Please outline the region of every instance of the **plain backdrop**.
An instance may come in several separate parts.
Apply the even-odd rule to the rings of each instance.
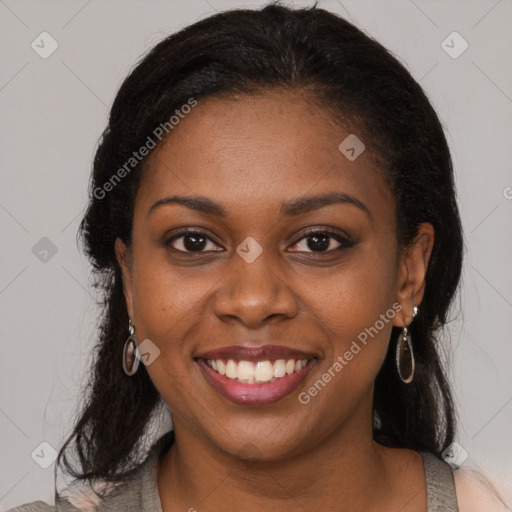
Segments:
[[[1,0],[0,5],[0,40],[2,48],[0,76],[0,161],[1,173],[0,204],[1,248],[0,271],[1,348],[0,359],[0,510],[40,498],[53,503],[53,464],[44,470],[31,454],[52,451],[44,442],[57,449],[71,428],[79,390],[88,373],[98,311],[89,289],[89,267],[76,245],[76,232],[84,209],[93,153],[119,85],[140,56],[165,36],[220,9],[262,6],[258,1],[194,0],[166,1],[27,1]],[[493,477],[512,480],[512,347],[512,190],[511,157],[512,109],[511,32],[512,4],[509,0],[449,1],[391,0],[330,0],[318,4],[353,21],[395,53],[425,89],[444,124],[453,154],[466,247],[461,294],[444,342],[451,360],[450,377],[455,389],[460,422],[457,442],[469,453],[468,465],[476,464]],[[40,55],[57,44],[57,49],[45,59]],[[312,5],[309,1],[292,5]]]

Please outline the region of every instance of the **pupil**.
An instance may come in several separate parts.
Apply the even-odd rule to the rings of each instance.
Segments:
[[[311,250],[321,250],[328,249],[329,245],[329,236],[325,235],[313,235],[309,237],[308,246]],[[311,240],[314,240],[314,242],[310,243]]]
[[[195,235],[187,235],[184,239],[184,245],[187,250],[192,250],[190,251],[198,250],[204,249],[205,237],[201,235],[197,235],[193,234]],[[192,241],[192,243],[189,242]]]

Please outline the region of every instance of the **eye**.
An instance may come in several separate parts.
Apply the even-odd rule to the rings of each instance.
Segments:
[[[292,252],[308,252],[325,253],[352,247],[354,245],[349,238],[340,234],[322,230],[315,229],[307,232],[307,234],[297,241],[292,247],[296,247],[296,249],[292,249]]]
[[[347,236],[325,230],[312,229],[306,232],[305,236],[299,239],[291,248],[292,252],[304,252],[325,253],[352,247],[354,245]],[[179,252],[188,253],[202,253],[214,251],[218,252],[223,250],[202,230],[188,229],[174,235],[165,242],[163,246],[170,247]]]
[[[220,250],[213,247],[218,247],[203,231],[199,230],[188,229],[173,236],[164,243],[164,246],[173,248],[178,251],[187,253],[194,252],[199,253],[201,252],[216,251]],[[208,244],[211,244],[210,248],[208,248]]]

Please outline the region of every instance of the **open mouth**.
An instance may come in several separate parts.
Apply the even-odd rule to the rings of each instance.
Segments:
[[[254,361],[230,359],[208,359],[200,358],[195,360],[201,369],[203,375],[208,383],[221,395],[237,405],[252,406],[263,406],[273,404],[291,395],[303,382],[317,361],[316,357],[309,359],[286,359]]]
[[[247,384],[261,384],[270,383],[299,371],[307,366],[308,362],[312,359],[280,359],[273,361],[269,360],[255,361],[227,359],[205,359],[206,364],[219,374],[224,376],[236,382]]]

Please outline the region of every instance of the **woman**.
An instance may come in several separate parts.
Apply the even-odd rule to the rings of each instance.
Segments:
[[[118,93],[94,161],[89,206],[81,226],[82,241],[105,293],[105,307],[91,385],[81,417],[59,454],[58,462],[79,483],[90,483],[97,493],[73,492],[57,497],[56,508],[37,502],[13,510],[83,510],[230,511],[234,510],[469,511],[482,498],[488,511],[500,503],[492,494],[472,496],[478,485],[459,476],[441,457],[454,451],[455,417],[450,389],[438,355],[439,334],[460,279],[463,243],[449,151],[440,122],[420,87],[400,63],[379,44],[342,19],[319,8],[294,10],[272,5],[258,11],[236,10],[209,17],[160,42],[134,69]],[[171,410],[173,428],[145,451],[150,422],[162,403]]]

